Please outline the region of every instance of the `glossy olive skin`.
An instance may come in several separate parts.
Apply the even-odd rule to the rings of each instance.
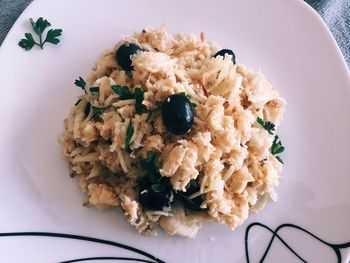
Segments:
[[[171,206],[174,200],[174,193],[171,187],[165,186],[159,183],[150,186],[143,190],[139,193],[139,201],[143,208],[147,210],[164,211],[169,211],[171,210]]]
[[[232,56],[231,61],[232,59],[233,64],[236,64],[236,57],[233,51],[229,49],[223,49],[219,51],[213,56],[215,57],[220,56],[225,57],[225,54],[231,55]]]
[[[168,131],[174,134],[178,135],[183,134],[189,131],[193,124],[194,118],[194,114],[192,108],[191,101],[185,96],[181,94],[175,94],[170,96],[163,102],[162,109],[162,118],[164,125]]]
[[[127,71],[131,71],[133,70],[132,61],[131,57],[137,53],[137,52],[144,51],[142,48],[135,44],[131,43],[125,43],[118,48],[116,52],[116,60],[118,64],[123,70]]]

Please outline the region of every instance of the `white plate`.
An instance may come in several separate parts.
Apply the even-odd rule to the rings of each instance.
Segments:
[[[276,237],[269,248],[269,242],[273,235],[266,229],[252,223],[259,222],[274,230],[282,224],[289,223],[299,226],[328,242],[324,243],[299,229],[287,226],[277,233],[306,262],[337,262],[339,250],[343,262],[348,262],[350,257],[349,242],[341,248],[330,244],[342,244],[350,241],[350,121],[350,87],[349,72],[330,32],[314,11],[301,1],[288,0],[214,1],[186,1],[181,2],[151,1],[36,0],[28,7],[15,24],[1,47],[0,60],[1,89],[0,104],[0,171],[1,175],[0,192],[1,208],[0,233],[14,232],[18,236],[0,235],[0,262],[53,262],[92,257],[119,257],[148,258],[134,251],[72,236],[50,236],[52,232],[88,236],[121,243],[146,252],[166,262],[246,262],[245,234],[249,233],[247,251],[251,262],[258,262],[267,250],[266,262],[298,262],[298,258]],[[182,31],[187,33],[205,31],[207,38],[235,51],[240,61],[254,68],[260,68],[270,81],[275,84],[289,103],[279,133],[286,147],[284,172],[278,189],[279,201],[268,205],[259,215],[252,215],[246,223],[232,232],[225,225],[207,224],[193,240],[160,234],[157,238],[138,235],[127,223],[119,211],[102,213],[82,206],[84,198],[78,188],[77,182],[69,177],[66,164],[62,159],[57,137],[63,128],[62,122],[80,92],[72,83],[77,76],[86,76],[101,51],[114,45],[123,36],[150,26],[156,27],[165,22],[167,30],[173,33]],[[64,29],[59,46],[48,45],[42,50],[36,47],[27,53],[16,44],[30,28],[28,18],[46,17],[54,27]],[[46,237],[37,237],[38,233],[17,233],[17,232],[48,232]]]

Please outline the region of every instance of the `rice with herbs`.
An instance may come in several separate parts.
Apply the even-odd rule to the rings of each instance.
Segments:
[[[209,220],[226,224],[232,229],[243,223],[251,212],[256,212],[263,208],[269,198],[276,199],[274,188],[278,185],[282,166],[281,160],[271,150],[272,145],[279,145],[274,130],[282,118],[285,102],[261,73],[248,68],[239,63],[232,63],[232,55],[212,56],[219,50],[216,46],[205,41],[203,32],[199,37],[182,33],[172,36],[161,28],[144,30],[131,36],[127,36],[112,49],[103,52],[84,84],[83,78],[76,84],[86,90],[64,121],[65,129],[59,140],[63,148],[64,157],[69,163],[72,175],[77,176],[82,191],[87,197],[86,204],[94,206],[100,210],[121,208],[128,220],[140,233],[155,234],[155,226],[160,225],[168,234],[194,237],[204,221]],[[190,131],[181,135],[170,134],[163,124],[161,104],[171,95],[180,93],[188,97],[193,104],[194,122]],[[148,160],[152,156],[156,173],[168,183],[175,196],[168,209],[154,210],[143,207],[139,200],[142,182],[151,173],[142,164]],[[123,44],[134,43],[144,50],[132,56],[133,71],[127,73],[116,63],[116,50]],[[189,185],[196,184],[196,191],[188,194]],[[188,205],[194,205],[196,199],[197,209],[192,209]],[[137,98],[137,91],[143,96]]]

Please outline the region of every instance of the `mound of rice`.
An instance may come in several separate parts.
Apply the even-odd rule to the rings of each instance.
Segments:
[[[251,212],[256,212],[263,208],[269,198],[276,199],[274,188],[279,184],[279,175],[282,169],[282,163],[270,152],[275,136],[257,122],[258,118],[278,126],[284,110],[285,101],[261,73],[247,68],[239,63],[233,64],[230,56],[212,56],[219,50],[216,46],[205,41],[203,32],[199,37],[182,33],[172,36],[161,27],[156,29],[145,29],[131,36],[127,36],[112,49],[103,52],[86,81],[86,94],[81,95],[77,104],[73,107],[64,122],[65,129],[59,140],[63,148],[64,157],[69,163],[71,175],[78,178],[81,191],[87,195],[86,205],[94,206],[100,210],[112,209],[120,207],[131,225],[135,226],[139,233],[156,234],[155,226],[160,225],[168,234],[194,237],[204,221],[209,220],[226,224],[232,229],[243,223]],[[198,182],[200,189],[189,198],[202,197],[201,211],[193,211],[184,207],[180,202],[176,202],[169,211],[157,211],[144,209],[140,203],[138,198],[140,179],[146,175],[140,164],[140,159],[146,159],[149,152],[156,152],[159,175],[169,178],[174,192],[186,192],[186,187],[192,179]],[[144,93],[144,99],[142,103],[148,111],[154,109],[170,95],[184,92],[196,106],[194,110],[194,123],[192,128],[187,134],[175,135],[168,132],[163,124],[161,110],[154,110],[151,120],[148,112],[138,114],[135,110],[135,98],[123,99],[111,89],[113,85],[128,86],[132,94],[138,86]],[[132,58],[133,72],[125,72],[116,62],[116,50],[122,43],[136,43],[146,51],[135,54]],[[124,149],[130,126],[134,129],[128,149]],[[105,109],[94,120],[94,110],[86,108],[91,106]],[[90,87],[98,87],[98,92],[91,92]]]

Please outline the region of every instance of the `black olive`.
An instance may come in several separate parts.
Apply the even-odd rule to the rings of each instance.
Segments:
[[[129,71],[133,70],[132,61],[131,57],[137,53],[138,52],[143,51],[145,50],[140,47],[132,43],[125,43],[118,48],[116,52],[116,59],[117,63],[121,66],[123,70],[128,71]]]
[[[163,102],[162,109],[162,119],[165,126],[168,131],[177,135],[186,133],[190,130],[193,124],[194,119],[194,115],[192,109],[191,101],[185,96],[181,94],[175,94],[170,96]]]
[[[140,191],[139,196],[139,201],[142,206],[147,210],[157,210],[170,211],[172,203],[173,203],[174,199],[174,193],[170,185],[165,184],[160,182],[161,183],[152,184],[151,186],[144,189]]]
[[[223,49],[219,51],[213,56],[215,57],[220,56],[225,57],[225,54],[231,55],[232,56],[231,61],[232,59],[233,64],[236,64],[235,58],[236,59],[235,55],[233,51],[229,49]]]

